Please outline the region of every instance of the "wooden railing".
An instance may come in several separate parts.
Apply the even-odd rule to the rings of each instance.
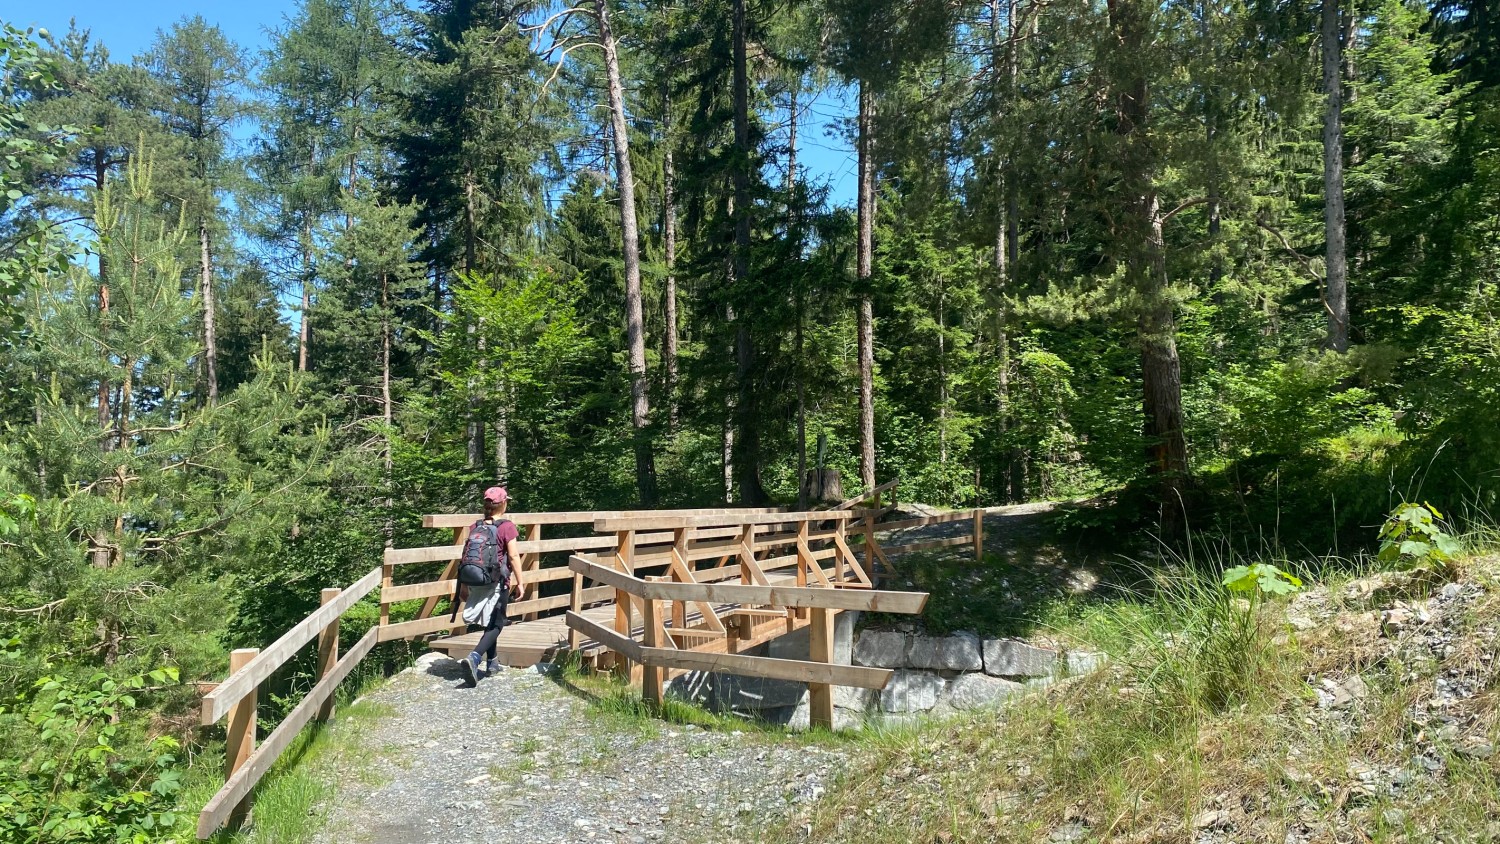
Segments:
[[[646,696],[660,698],[660,681],[674,670],[713,670],[806,680],[815,685],[814,723],[832,723],[823,702],[828,684],[882,687],[889,672],[831,665],[832,618],[843,608],[917,613],[926,597],[873,590],[870,568],[882,555],[873,532],[931,522],[870,525],[869,510],[849,509],[794,514],[770,508],[722,508],[709,510],[627,511],[507,514],[526,534],[518,544],[518,573],[526,593],[507,610],[514,619],[565,610],[575,649],[585,635],[619,656],[619,666],[649,683]],[[465,628],[462,620],[434,614],[440,600],[454,592],[457,561],[469,528],[479,515],[427,515],[424,526],[454,530],[451,544],[384,551],[382,565],[343,589],[323,589],[321,606],[264,649],[241,649],[231,653],[228,678],[203,696],[201,722],[207,727],[226,719],[226,783],[199,813],[198,837],[207,838],[222,825],[243,820],[255,785],[308,722],[331,719],[336,687],[378,643]],[[261,685],[314,639],[318,642],[317,683],[257,748],[257,705]],[[739,651],[810,624],[816,657],[808,662],[751,657]],[[378,589],[379,621],[342,656],[337,652],[340,617]],[[439,562],[447,564],[435,580],[397,584],[395,573],[403,566]],[[616,601],[614,629],[582,617],[588,606]],[[589,525],[590,535],[542,539],[543,525]],[[411,600],[424,601],[414,620],[392,621],[392,605]],[[866,558],[861,562],[851,546],[851,524],[865,519]],[[565,565],[543,566],[543,556],[558,553],[570,555]],[[571,581],[559,594],[541,595],[543,584]]]

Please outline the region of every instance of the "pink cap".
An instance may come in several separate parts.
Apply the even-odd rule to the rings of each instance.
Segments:
[[[488,488],[484,491],[483,496],[484,501],[494,503],[502,503],[508,501],[508,495],[507,491],[504,487],[497,486]]]

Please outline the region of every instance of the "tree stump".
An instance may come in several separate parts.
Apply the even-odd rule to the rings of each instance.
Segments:
[[[836,469],[826,468],[807,470],[803,483],[803,490],[806,500],[813,503],[838,504],[844,499],[840,472]]]

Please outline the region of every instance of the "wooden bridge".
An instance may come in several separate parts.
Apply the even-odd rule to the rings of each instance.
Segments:
[[[983,542],[983,510],[888,522],[879,521],[895,509],[880,500],[897,486],[892,481],[827,511],[793,512],[761,508],[506,514],[523,531],[517,568],[524,594],[507,609],[512,620],[499,638],[498,658],[517,668],[575,653],[588,667],[610,670],[641,684],[645,699],[660,702],[665,681],[678,672],[709,671],[808,682],[811,725],[833,727],[833,685],[884,688],[890,670],[834,664],[833,631],[837,613],[848,610],[919,613],[927,594],[878,590],[879,575],[891,571],[890,553],[972,545],[977,559]],[[477,514],[425,516],[424,527],[451,530],[451,542],[424,547],[385,550],[382,565],[345,589],[323,589],[321,607],[265,649],[236,650],[231,656],[230,676],[203,698],[202,722],[206,727],[226,718],[226,784],[199,814],[198,837],[243,820],[254,785],[307,722],[331,718],[336,685],[380,642],[431,636],[430,647],[461,658],[479,639],[440,602],[454,593],[458,555]],[[319,682],[256,748],[256,690],[274,671],[316,639]],[[341,659],[338,653],[339,616],[378,588],[381,619]],[[972,523],[965,535],[883,548],[876,534],[948,521]],[[754,647],[804,627],[810,627],[808,659],[777,659],[746,653]],[[394,605],[422,600],[413,619],[392,622]],[[543,539],[542,531],[562,530],[579,535]]]

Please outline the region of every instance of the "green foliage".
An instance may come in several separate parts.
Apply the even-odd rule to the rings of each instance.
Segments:
[[[1441,514],[1430,503],[1418,504],[1403,501],[1391,511],[1379,532],[1380,545],[1379,560],[1405,568],[1431,568],[1445,570],[1462,548],[1461,543],[1446,531]]]
[[[131,734],[127,718],[138,706],[140,696],[178,680],[177,668],[167,667],[117,680],[101,672],[85,680],[48,675],[37,680],[30,693],[0,709],[0,722],[7,730],[6,757],[0,759],[0,839],[19,844],[50,842],[107,842],[114,844],[147,844],[178,840],[179,824],[184,815],[177,804],[183,774],[176,740],[163,734],[132,747],[142,737]]]
[[[1273,564],[1256,562],[1248,565],[1239,565],[1228,569],[1223,573],[1221,582],[1224,587],[1232,592],[1246,594],[1256,597],[1284,596],[1301,590],[1303,584],[1301,579],[1282,570]]]

